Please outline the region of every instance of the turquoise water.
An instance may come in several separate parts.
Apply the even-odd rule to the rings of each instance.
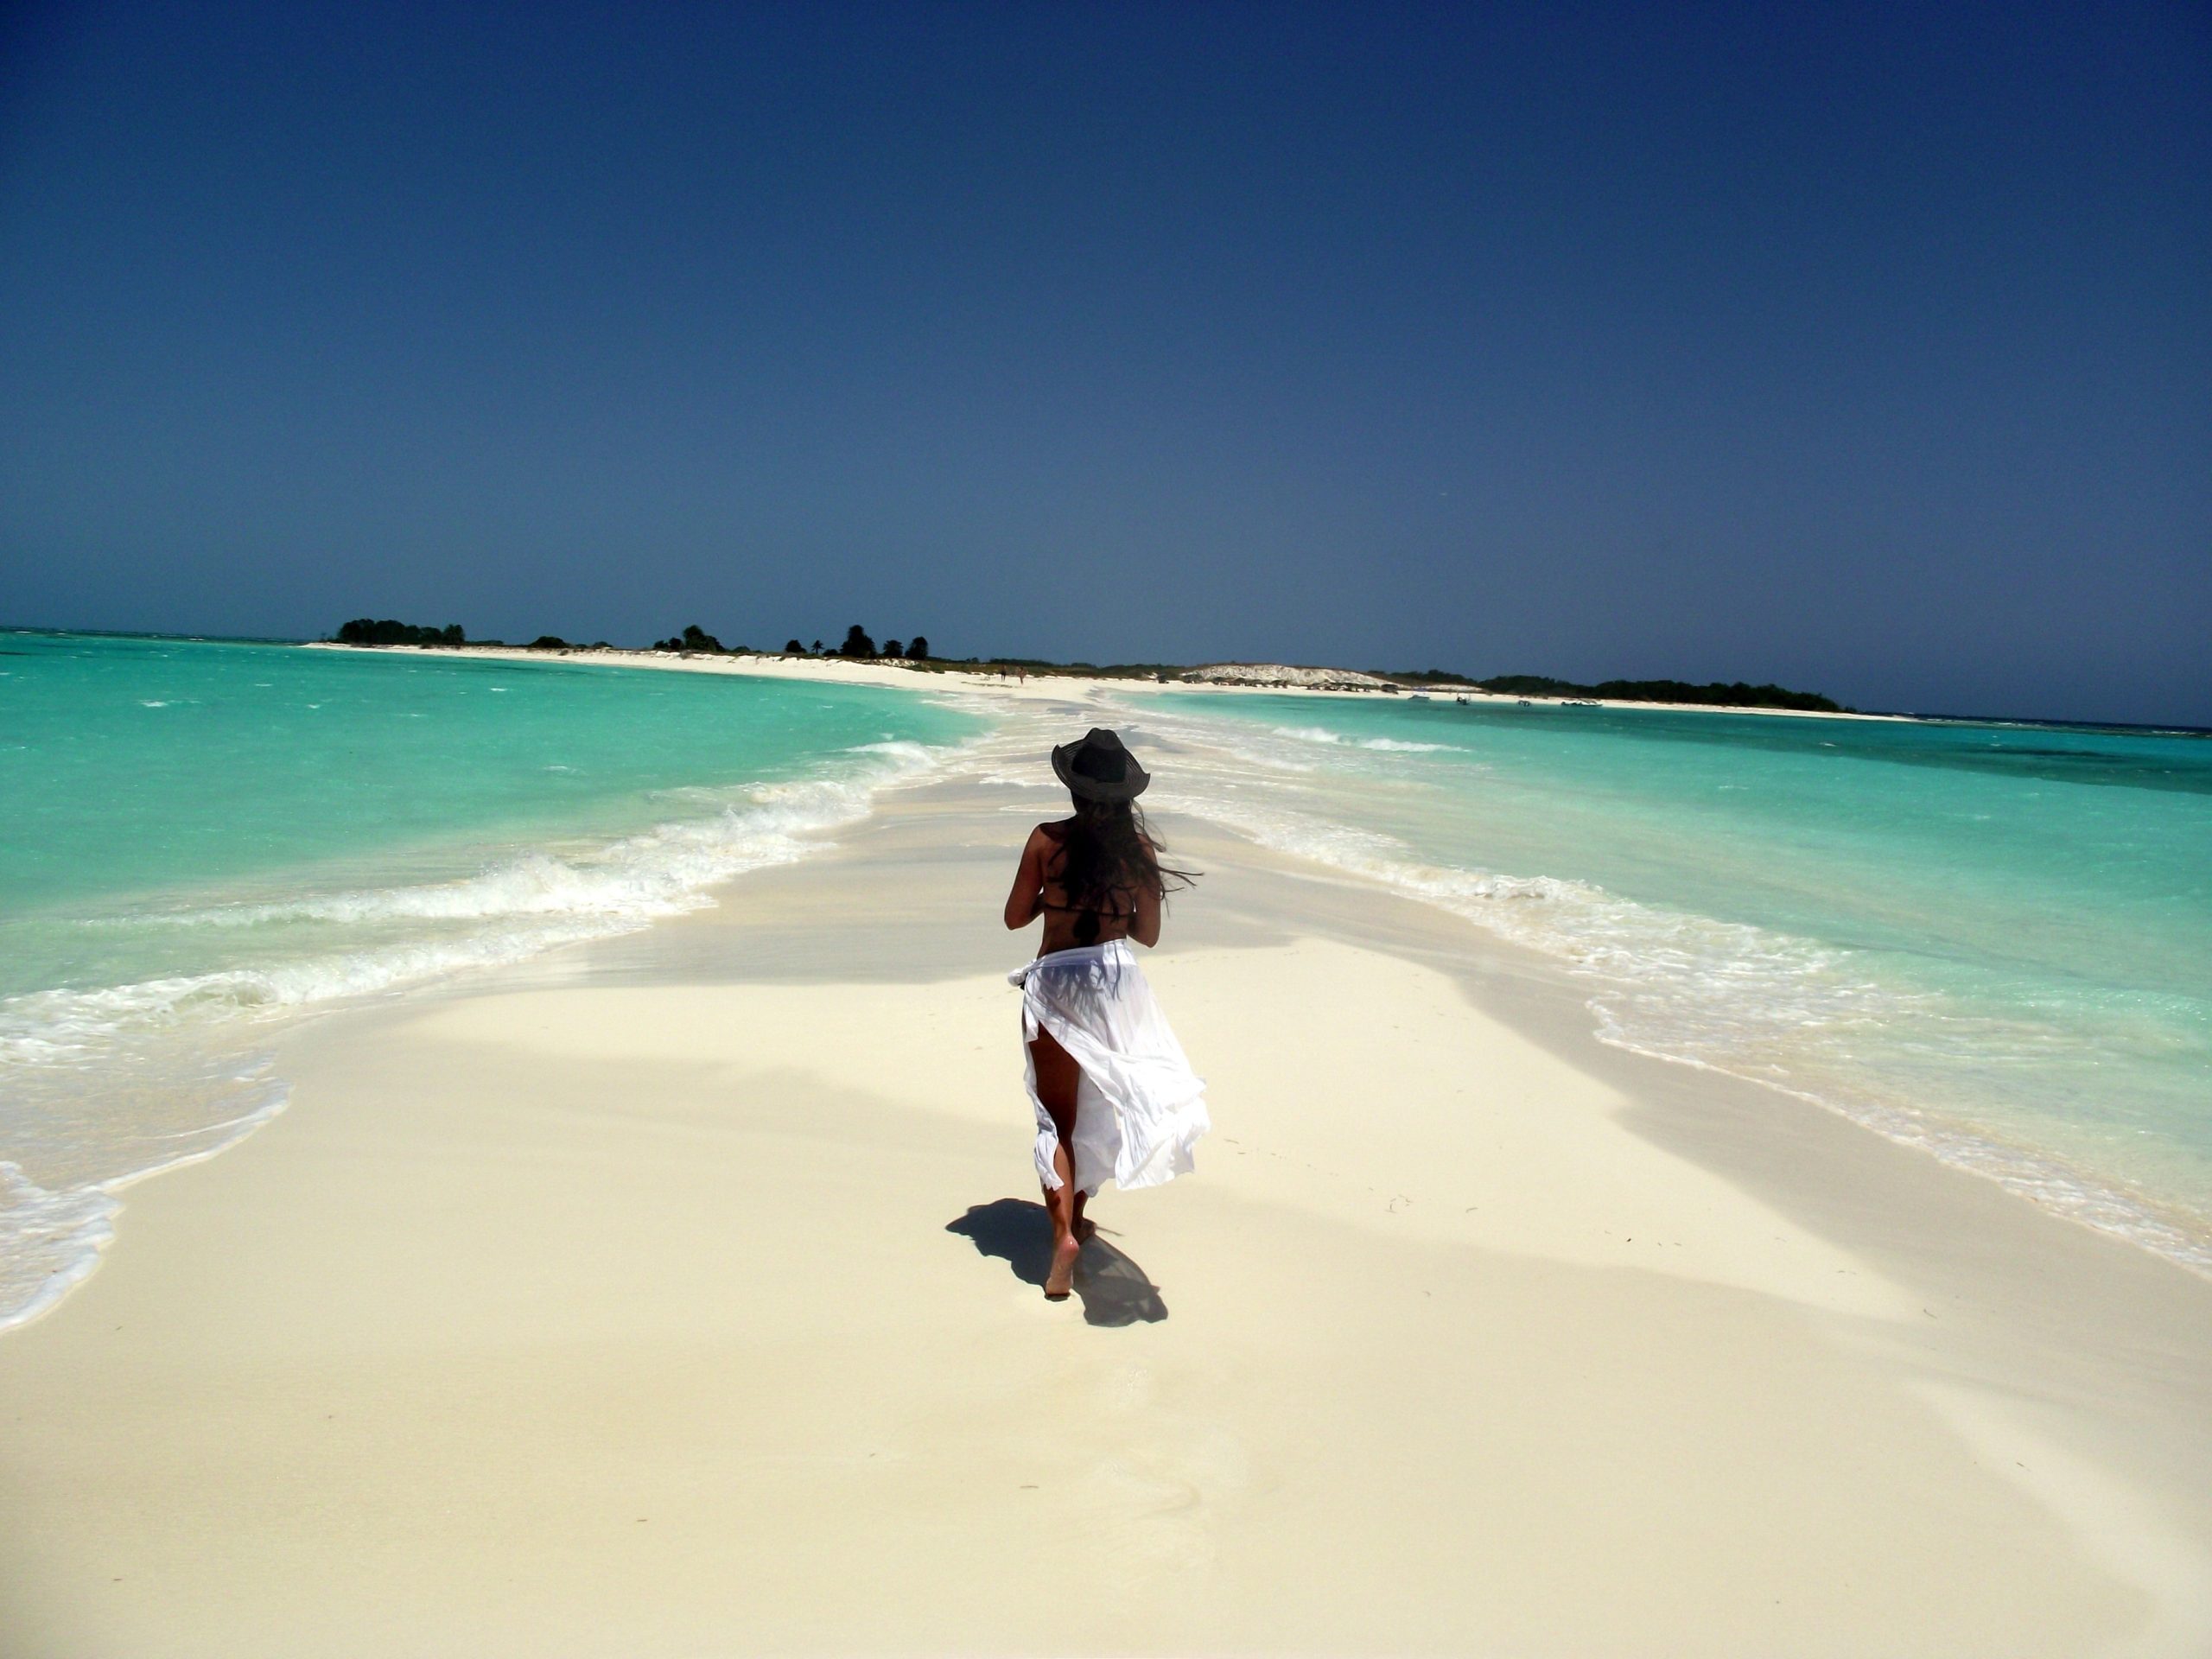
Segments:
[[[1883,722],[1421,700],[1160,695],[1141,700],[1141,722],[1230,746],[1241,766],[1166,779],[1173,804],[1211,814],[1274,844],[1388,880],[1562,960],[1587,981],[1601,1034],[1621,1045],[1753,1077],[1803,1094],[2002,1179],[2069,1213],[2212,1267],[2212,741],[2200,734],[1994,724]]]
[[[1125,698],[1133,741],[1179,747],[1154,797],[1423,899],[1554,959],[1587,987],[1593,1020],[1610,1042],[1789,1089],[2196,1267],[2212,1268],[2212,741],[2199,735],[1997,725],[1895,723],[1427,702],[1161,694]],[[925,694],[596,665],[0,632],[0,1325],[36,1313],[91,1268],[130,1179],[220,1149],[282,1105],[263,1053],[283,1020],[680,913],[743,871],[803,856],[816,834],[864,813],[874,791],[942,766],[984,723]]]
[[[920,773],[982,723],[925,696],[899,691],[553,661],[526,663],[189,641],[0,632],[0,1324],[42,1306],[91,1263],[120,1182],[226,1144],[282,1101],[257,1054],[272,1020],[626,928],[703,904],[713,883],[804,854],[805,835],[859,815],[874,788]]]

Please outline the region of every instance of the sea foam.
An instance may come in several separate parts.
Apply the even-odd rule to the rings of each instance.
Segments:
[[[1362,738],[1314,727],[1279,727],[1273,728],[1277,734],[1303,742],[1361,748],[1382,753],[1444,753],[1452,751],[1454,746],[1434,742],[1400,740],[1380,736]]]
[[[282,1016],[524,960],[553,948],[626,932],[713,903],[712,887],[752,871],[801,859],[828,844],[823,836],[865,816],[880,790],[923,778],[954,751],[905,740],[857,744],[828,770],[810,777],[726,788],[664,791],[677,817],[599,845],[533,849],[496,860],[476,874],[443,880],[191,906],[104,920],[99,926],[226,936],[251,954],[265,937],[269,960],[112,986],[38,991],[0,1001],[0,1075],[8,1085],[10,1138],[38,1168],[0,1161],[0,1331],[40,1316],[89,1274],[112,1236],[118,1192],[137,1179],[222,1151],[283,1109],[283,1086],[269,1076],[263,1051]]]
[[[1505,874],[1428,860],[1400,837],[1356,823],[1364,802],[1298,754],[1306,745],[1382,753],[1453,747],[1179,714],[1152,702],[1132,713],[1185,749],[1186,762],[1162,773],[1158,804],[1209,818],[1267,847],[1369,880],[1458,915],[1498,938],[1557,961],[1586,983],[1594,1033],[1609,1046],[1758,1083],[1828,1109],[1953,1165],[1993,1179],[2048,1208],[2204,1271],[2212,1271],[2212,1244],[2195,1219],[1986,1122],[1928,1110],[1920,1103],[1946,1068],[2033,1070],[2075,1041],[2063,1033],[1908,988],[1866,971],[1857,954],[1788,932],[1627,899],[1595,883],[1564,876]],[[1911,1066],[1870,1065],[1867,1051],[1901,1034]]]

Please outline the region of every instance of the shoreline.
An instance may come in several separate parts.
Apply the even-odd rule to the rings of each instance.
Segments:
[[[1704,1061],[1606,1035],[1600,1020],[1591,1022],[1594,1039],[1669,1065],[1687,1065],[1830,1114],[1852,1127],[2017,1195],[2023,1192],[2054,1217],[2204,1275],[2202,1237],[2195,1215],[2130,1190],[2110,1177],[2071,1165],[2057,1154],[1980,1128],[1962,1128],[1939,1120],[1900,1129],[1827,1098]],[[586,659],[620,658],[609,664],[853,684],[927,694],[934,688],[964,701],[974,693],[995,692],[1001,715],[1041,703],[1079,713],[1126,694],[1149,696],[1173,689],[1284,696],[1283,687],[1168,687],[1118,677],[1039,677],[1025,684],[1001,682],[995,675],[940,672],[918,683],[912,671],[880,663],[753,655],[740,658],[661,652],[585,652]],[[298,1010],[300,1019],[342,1014],[359,1006],[362,996],[438,995],[504,971],[497,963],[457,964],[429,977]],[[313,643],[305,648],[344,651],[400,651],[535,664],[570,655],[523,648],[358,646]],[[48,1313],[96,1268],[105,1243],[86,1268],[0,1326],[0,1337]],[[1333,878],[1372,882],[1377,890],[1405,896],[1400,883],[1324,860]],[[181,1162],[136,1172],[96,1189],[105,1197]],[[1425,900],[1462,927],[1484,925],[1432,898]],[[612,931],[619,934],[658,925],[641,918]],[[894,777],[870,788],[902,788],[906,781]],[[1360,696],[1308,688],[1303,696]],[[1230,823],[1235,835],[1251,833]]]
[[[1670,1065],[1688,1065],[1810,1105],[1877,1137],[2017,1194],[2024,1192],[2053,1216],[2204,1274],[2203,1238],[2196,1214],[2130,1189],[2117,1179],[2070,1164],[2060,1154],[1984,1128],[1913,1120],[1904,1129],[1830,1099],[1726,1067],[1605,1033],[1602,1018],[1592,1025],[1596,1040]],[[1169,687],[1117,677],[1042,676],[1026,684],[1005,683],[994,675],[945,672],[918,683],[912,671],[881,663],[767,656],[723,657],[666,652],[545,652],[527,648],[357,646],[314,643],[306,648],[345,651],[411,651],[442,656],[479,656],[527,664],[580,654],[588,659],[620,658],[611,664],[844,683],[910,691],[995,692],[1001,713],[1039,702],[1078,711],[1127,694],[1150,696],[1174,688],[1282,696],[1284,687]],[[461,963],[417,982],[387,987],[365,995],[436,995],[500,967]],[[0,1335],[43,1316],[93,1268],[87,1267],[0,1325]],[[1374,873],[1329,864],[1337,876],[1375,882],[1380,890],[1402,893],[1403,887]],[[176,1165],[166,1163],[98,1186],[103,1197]],[[344,1012],[360,1000],[355,996],[299,1011],[303,1018]],[[1463,925],[1484,925],[1432,898],[1427,900]],[[656,925],[641,918],[612,931],[619,933]],[[1307,688],[1305,696],[1361,696]]]
[[[1196,1177],[1099,1205],[1109,1242],[1080,1303],[1050,1310],[1025,1274],[1029,1143],[1002,969],[1027,951],[994,918],[1019,790],[956,777],[900,787],[816,857],[741,877],[710,910],[312,1022],[283,1041],[293,1108],[223,1157],[135,1192],[111,1259],[62,1309],[0,1344],[0,1399],[16,1426],[0,1477],[22,1527],[1,1564],[23,1651],[289,1652],[310,1617],[335,1651],[543,1652],[599,1630],[624,1651],[1245,1647],[1619,1653],[2192,1651],[2212,1630],[2212,1286],[1803,1102],[1600,1044],[1559,964],[1187,818],[1168,827],[1212,872],[1145,965],[1214,1096]],[[1108,1556],[1071,1588],[1036,1507],[1049,1500]],[[824,1601],[861,1573],[874,1594]]]
[[[1001,693],[1011,698],[1078,700],[1097,691],[1185,692],[1222,695],[1319,696],[1371,702],[1394,694],[1314,685],[1269,685],[1154,680],[1056,672],[1019,682],[982,670],[891,666],[887,659],[847,659],[827,656],[795,658],[775,652],[727,655],[594,647],[539,650],[518,646],[353,645],[328,641],[305,641],[298,648],[376,653],[405,653],[519,662],[599,662],[611,665],[739,674],[923,690],[932,681],[953,683],[962,690]],[[1923,716],[1611,699],[1527,698],[1470,689],[1407,690],[1396,694],[1401,701],[1467,701],[1470,704],[1542,707],[1598,707],[1619,710],[1654,709],[1672,712],[1916,723]]]

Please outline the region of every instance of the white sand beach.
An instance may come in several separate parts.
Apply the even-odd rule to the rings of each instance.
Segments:
[[[1967,7],[810,4],[14,6],[0,16],[0,1659],[2212,1659],[2212,3]]]
[[[1191,1179],[1102,1200],[1076,1300],[1043,1301],[1045,1246],[1007,969],[1027,949],[997,918],[1024,823],[1052,799],[974,773],[899,790],[820,856],[733,883],[715,911],[313,1022],[282,1046],[290,1108],[232,1152],[131,1190],[105,1265],[53,1314],[0,1340],[0,1650],[10,1656],[692,1655],[768,1652],[1440,1652],[1528,1655],[2198,1655],[2212,1650],[2212,1283],[1785,1096],[1603,1046],[1562,973],[1446,915],[1163,814],[1173,851],[1205,871],[1146,968],[1209,1090],[1214,1124]],[[1020,697],[1079,730],[1079,688],[1032,681]]]

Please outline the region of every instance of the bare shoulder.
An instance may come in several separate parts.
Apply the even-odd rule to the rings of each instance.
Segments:
[[[1072,819],[1041,823],[1033,830],[1031,838],[1033,842],[1041,841],[1056,845],[1064,841],[1073,823]]]

